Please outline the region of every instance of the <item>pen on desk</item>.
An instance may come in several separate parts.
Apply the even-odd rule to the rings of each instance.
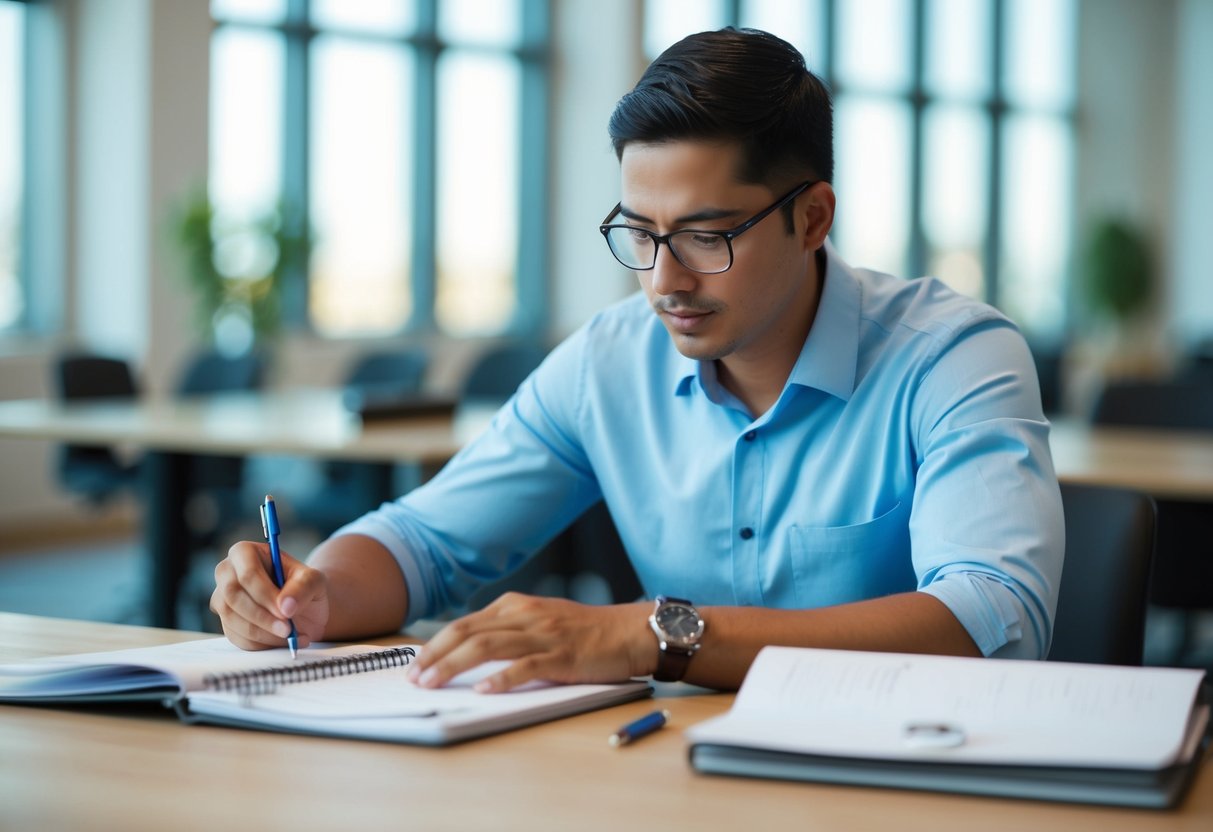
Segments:
[[[285,581],[279,544],[280,527],[273,497],[267,494],[261,509],[263,532],[269,544],[271,555],[274,582],[278,588],[282,588]],[[290,632],[287,639],[288,646],[293,659],[297,657],[298,645],[297,633],[293,620],[287,619],[290,626]]]
[[[659,710],[648,714],[622,727],[608,738],[610,745],[615,746],[626,745],[658,730],[664,726],[670,717],[669,710]]]

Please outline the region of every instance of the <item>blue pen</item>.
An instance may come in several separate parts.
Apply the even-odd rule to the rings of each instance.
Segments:
[[[657,710],[622,727],[608,738],[609,743],[613,746],[625,745],[654,732],[663,727],[669,719],[670,715],[668,710]]]
[[[278,588],[282,588],[285,581],[279,544],[280,527],[273,497],[267,494],[264,503],[261,507],[261,515],[264,534],[269,544],[272,562],[274,582]],[[287,641],[292,658],[297,658],[298,642],[297,633],[293,620],[288,619],[290,626],[290,632]]]

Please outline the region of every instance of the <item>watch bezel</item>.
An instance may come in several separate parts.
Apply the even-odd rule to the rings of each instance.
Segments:
[[[676,650],[689,656],[694,654],[701,646],[700,642],[705,629],[705,622],[696,609],[689,601],[659,596],[653,611],[649,617],[650,627],[658,638],[660,649],[664,652]],[[662,624],[660,616],[664,612],[674,608],[679,608],[693,615],[697,623],[694,632],[682,636],[670,633]]]

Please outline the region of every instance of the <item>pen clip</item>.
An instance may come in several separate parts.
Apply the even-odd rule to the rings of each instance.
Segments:
[[[262,503],[259,507],[261,522],[264,536],[266,540],[270,539],[269,527],[266,509],[266,505]]]

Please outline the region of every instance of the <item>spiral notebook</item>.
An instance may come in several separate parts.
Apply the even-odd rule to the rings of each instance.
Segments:
[[[646,682],[562,685],[534,683],[503,694],[478,694],[472,686],[506,663],[488,662],[458,677],[441,689],[419,689],[405,678],[407,667],[423,648],[413,645],[386,647],[355,645],[309,647],[294,661],[286,649],[252,652],[242,651],[222,637],[151,647],[46,658],[19,664],[0,665],[0,703],[55,704],[156,701],[174,709],[184,722],[216,724],[270,731],[425,745],[447,745],[648,696],[653,690]]]

